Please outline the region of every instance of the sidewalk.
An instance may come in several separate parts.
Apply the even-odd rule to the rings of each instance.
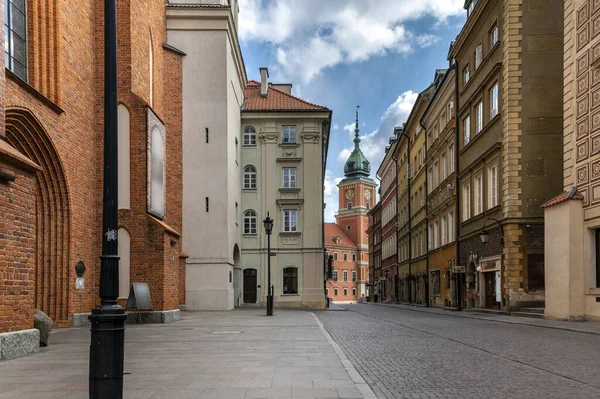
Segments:
[[[181,321],[166,325],[128,325],[126,330],[124,392],[125,399],[178,398],[374,398],[374,394],[311,312],[275,309],[274,316],[267,318],[262,309],[237,309],[230,312],[183,312]],[[88,398],[88,364],[90,333],[88,328],[55,330],[51,335],[48,347],[33,355],[0,363],[0,399],[59,398]]]
[[[394,307],[406,310],[436,314],[447,316],[468,318],[507,323],[525,325],[543,328],[547,328],[589,334],[600,335],[600,322],[588,321],[578,322],[538,319],[525,317],[494,314],[472,311],[457,311],[454,309],[447,310],[442,308],[429,308],[418,305],[369,303],[370,305]]]

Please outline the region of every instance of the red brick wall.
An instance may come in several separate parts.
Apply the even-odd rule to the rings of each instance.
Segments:
[[[36,190],[34,172],[30,170],[25,170],[19,165],[6,163],[7,158],[1,155],[0,169],[15,176],[15,182],[0,182],[0,333],[33,328],[34,295],[35,287],[35,253],[30,250],[34,244],[36,235],[36,205],[35,196]]]

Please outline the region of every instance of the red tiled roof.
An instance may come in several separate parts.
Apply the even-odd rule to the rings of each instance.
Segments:
[[[559,203],[569,200],[575,199],[576,200],[583,200],[584,196],[577,190],[577,187],[573,187],[570,191],[566,191],[556,196],[545,203],[540,207],[545,208],[550,207]]]
[[[261,97],[261,85],[259,82],[252,80],[248,84],[244,91],[244,95],[246,100],[242,111],[329,111],[328,108],[311,103],[277,89],[272,86],[268,87],[267,97]]]
[[[334,223],[324,223],[325,243],[325,247],[334,246],[344,247],[351,248],[357,248],[357,246],[344,231],[340,226]],[[339,235],[341,239],[341,243],[337,245],[336,239]]]

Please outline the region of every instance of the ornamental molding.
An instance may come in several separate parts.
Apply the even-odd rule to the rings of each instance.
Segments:
[[[303,142],[308,143],[312,142],[313,143],[318,143],[320,138],[320,133],[317,131],[304,131],[301,133],[301,137],[303,141]]]

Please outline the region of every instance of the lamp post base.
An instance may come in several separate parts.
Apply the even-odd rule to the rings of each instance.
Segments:
[[[267,316],[273,316],[273,297],[270,295],[268,295],[267,298]]]
[[[123,399],[124,344],[125,321],[127,317],[123,308],[116,305],[104,305],[93,309],[89,318],[91,325],[90,363],[89,384],[89,399],[102,399],[106,398]]]

